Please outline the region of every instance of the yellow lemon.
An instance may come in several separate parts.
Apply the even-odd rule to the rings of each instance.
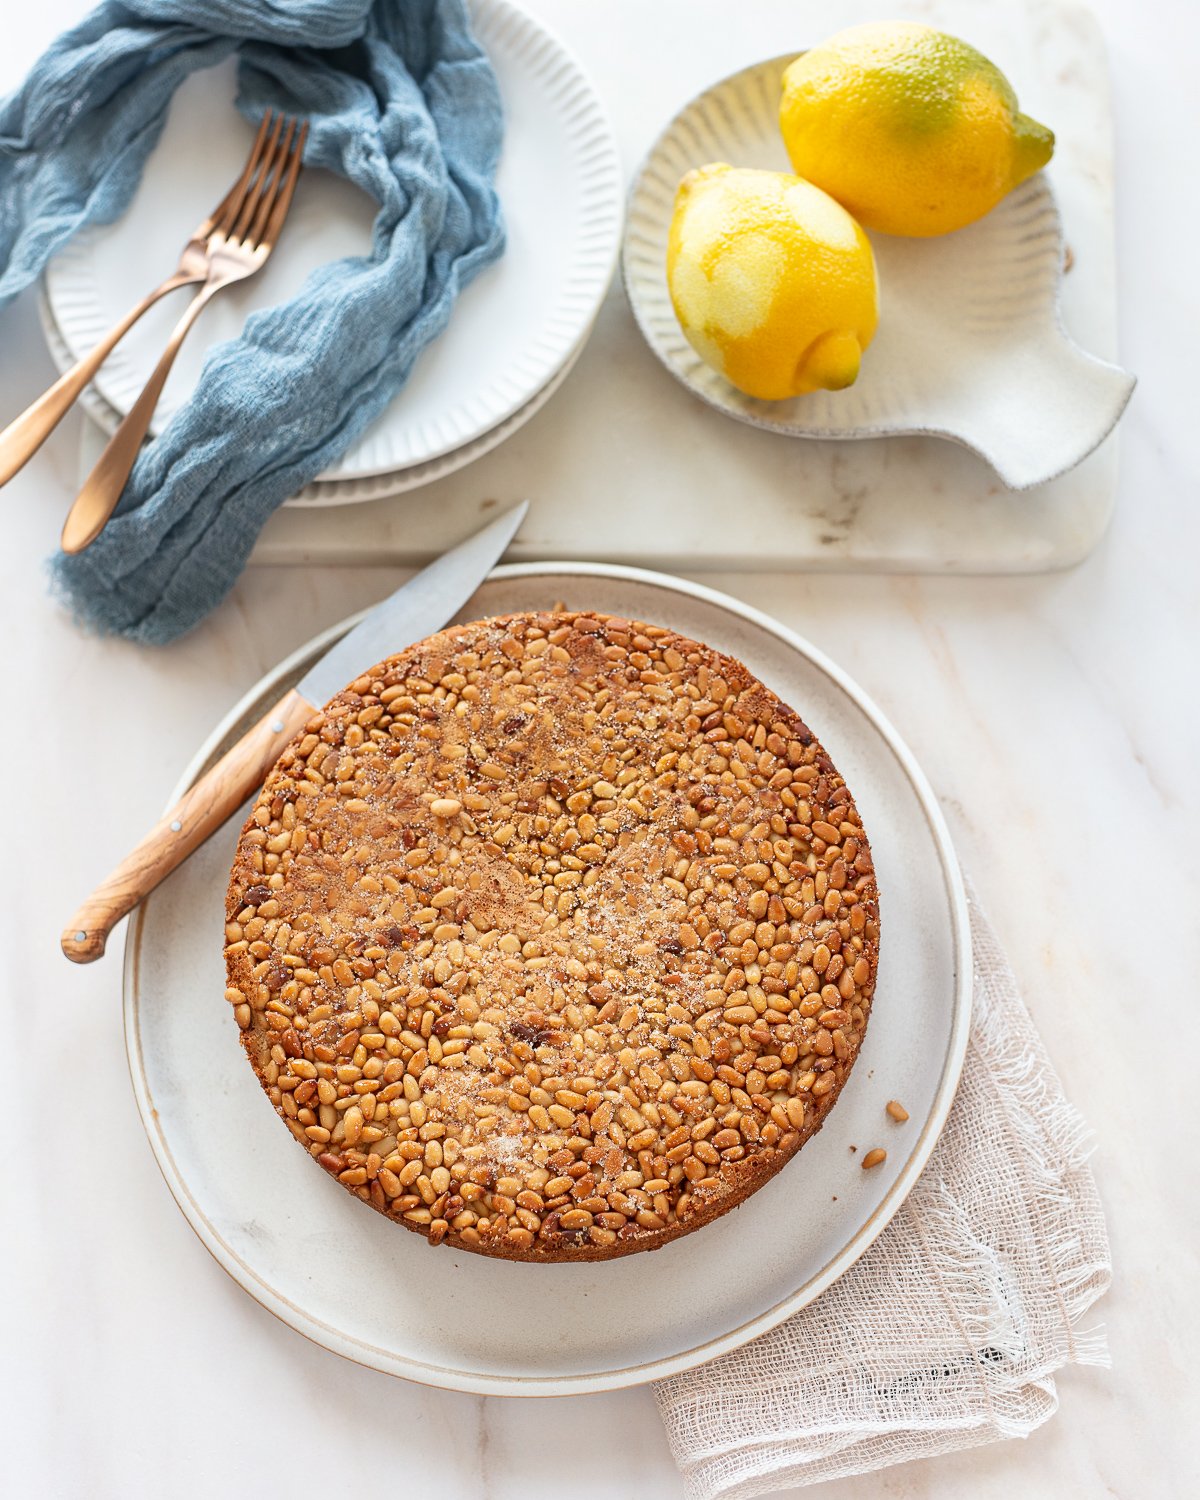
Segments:
[[[982,217],[1012,189],[1050,161],[1055,142],[1052,132],[1018,110],[1016,96],[1007,79],[987,58],[963,41],[917,22],[896,21],[853,26],[796,59],[785,72],[780,114],[781,131],[794,169],[837,199],[867,227],[904,236],[932,236],[958,229]]]
[[[678,189],[668,242],[667,277],[674,310],[687,339],[703,359],[743,392],[767,400],[785,399],[820,389],[843,389],[856,380],[862,352],[870,342],[877,324],[877,282],[872,251],[863,230],[841,206],[813,185],[789,174],[731,167],[717,162],[688,173]]]

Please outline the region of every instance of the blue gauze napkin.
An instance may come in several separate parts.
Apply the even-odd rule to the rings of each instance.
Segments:
[[[341,173],[378,201],[371,253],[328,264],[312,274],[292,302],[250,315],[241,337],[211,351],[196,393],[139,456],[116,516],[87,551],[52,562],[56,587],[84,626],[144,642],[167,643],[198,623],[230,591],[268,514],[344,452],[405,383],[420,353],[444,329],[459,291],[503,250],[503,228],[493,183],[503,132],[495,75],[471,31],[461,0],[106,0],[78,26],[51,46],[19,91],[0,103],[0,307],[34,279],[51,256],[84,224],[112,222],[125,210],[160,134],[172,94],[188,74],[239,54],[239,108],[253,120],[271,105],[311,120],[305,162]]]

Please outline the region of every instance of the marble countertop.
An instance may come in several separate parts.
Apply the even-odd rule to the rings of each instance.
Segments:
[[[1111,1228],[1116,1282],[1102,1303],[1114,1368],[1066,1371],[1059,1413],[1033,1436],[825,1487],[827,1500],[1010,1500],[1089,1496],[1149,1500],[1197,1493],[1200,1465],[1185,1415],[1200,1408],[1196,1358],[1199,1121],[1193,1076],[1200,1033],[1197,820],[1200,467],[1193,442],[1197,284],[1192,265],[1200,214],[1183,153],[1196,143],[1191,61],[1200,51],[1200,13],[1186,0],[1095,0],[1113,57],[1122,359],[1142,381],[1124,421],[1119,500],[1110,533],[1090,559],[1067,573],[990,579],[705,574],[707,583],[747,597],[814,640],[861,681],[911,744],[945,805],[962,853],[1012,960],[1069,1094],[1096,1129],[1095,1167]],[[321,1495],[360,1487],[365,1460],[370,1484],[465,1500],[619,1500],[682,1495],[649,1390],[545,1402],[472,1398],[406,1384],[347,1363],[304,1341],[255,1305],[205,1254],[166,1192],[135,1114],[122,1047],[118,960],[75,971],[58,958],[57,932],[76,900],[153,819],[198,740],[260,673],[313,632],[396,585],[396,569],[310,567],[303,615],[293,612],[294,570],[251,567],[222,610],[184,642],[159,653],[82,637],[47,595],[44,571],[76,478],[79,429],[74,417],[3,494],[0,613],[10,792],[5,801],[3,996],[13,1103],[0,1223],[0,1466],[15,1493],[128,1500],[279,1492],[282,1483]],[[18,412],[53,376],[28,294],[0,316],[0,413]],[[48,0],[7,14],[0,93],[13,86],[41,49],[85,8],[82,0]]]

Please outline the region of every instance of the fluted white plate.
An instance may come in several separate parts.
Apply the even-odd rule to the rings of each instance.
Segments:
[[[590,327],[615,267],[622,217],[621,175],[613,130],[599,99],[573,55],[543,26],[507,0],[470,0],[474,28],[497,72],[506,115],[504,148],[497,183],[509,231],[507,252],[462,293],[445,333],[422,355],[410,380],[383,415],[324,476],[321,481],[391,475],[463,450],[517,415],[561,373]],[[236,80],[233,62],[195,75],[180,88],[134,201],[119,222],[79,233],[46,269],[46,295],[71,360],[81,357],[175,262],[186,233],[226,191],[244,161],[254,132],[233,107]],[[333,259],[368,252],[375,204],[355,188],[333,174],[306,172],[276,251],[261,274],[222,293],[198,321],[168,381],[151,431],[159,431],[196,387],[208,348],[236,336],[250,311],[288,300],[315,268]],[[124,415],[148,378],[188,293],[176,293],[152,310],[109,358],[94,382],[97,394],[110,410]]]
[[[260,1304],[296,1330],[348,1359],[423,1383],[486,1394],[550,1397],[638,1384],[702,1363],[764,1332],[819,1295],[862,1254],[895,1213],[927,1160],[950,1110],[967,1042],[971,999],[970,937],[962,883],[946,827],[932,791],[895,731],[857,685],[815,648],[765,615],[705,587],[661,574],[597,564],[545,563],[499,567],[465,606],[459,619],[565,604],[659,622],[737,656],[806,718],[848,780],[870,835],[881,890],[882,936],[877,996],[862,1054],[823,1130],[774,1178],[729,1215],[657,1251],[596,1264],[524,1265],[430,1245],[357,1202],[305,1157],[280,1124],[244,1057],[224,990],[223,937],[225,887],[243,813],[236,816],[162,885],[131,919],[125,954],[125,1036],[135,1097],[155,1158],[182,1212],[219,1264]],[[350,619],[310,642],[255,686],[201,747],[172,801],[354,622]],[[862,1152],[882,1143],[888,1160],[871,1172],[861,1171]],[[884,1113],[888,1099],[902,1098],[911,1120],[898,1127]]]
[[[590,326],[560,369],[535,396],[499,424],[471,441],[436,458],[392,472],[366,476],[322,479],[313,482],[284,503],[285,507],[323,508],[384,498],[412,491],[454,473],[497,447],[533,417],[560,388],[582,354],[590,330]]]
[[[842,392],[820,392],[777,403],[747,397],[701,360],[684,337],[674,314],[666,280],[666,248],[676,189],[685,172],[709,162],[791,171],[777,122],[782,76],[794,53],[746,68],[711,87],[680,110],[653,146],[631,190],[622,258],[624,283],[639,326],[656,355],[677,378],[702,399],[733,418],[782,434],[806,438],[849,439],[920,433],[952,439],[981,454],[1010,489],[1038,485],[1075,466],[1108,435],[1123,411],[1136,381],[1128,372],[1084,352],[1071,340],[1060,320],[1058,297],[1063,258],[1062,225],[1046,173],[1025,182],[983,219],[953,234],[931,239],[909,239],[871,233],[880,279],[880,323],[855,385]]]
[[[458,448],[436,458],[395,471],[359,477],[355,476],[315,480],[283,503],[285,508],[319,508],[335,507],[407,493],[456,472],[499,445],[534,416],[561,387],[582,353],[590,331],[590,326],[557,374],[528,402],[494,428]],[[73,360],[44,292],[38,302],[44,335],[52,357],[61,369],[66,369]],[[119,424],[122,415],[101,396],[94,386],[87,386],[79,401],[103,432],[111,434]],[[82,471],[86,473],[100,451],[98,447]]]

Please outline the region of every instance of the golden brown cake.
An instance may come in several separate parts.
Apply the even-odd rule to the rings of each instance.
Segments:
[[[852,1068],[866,1028],[877,968],[878,900],[869,847],[847,786],[802,720],[737,661],[662,628],[600,615],[531,612],[450,628],[367,671],[314,717],[273,768],[241,836],[226,901],[228,990],[248,1056],[273,1104],[304,1149],[359,1199],[432,1241],[517,1260],[590,1260],[655,1248],[724,1214],[778,1171],[823,1122]]]

